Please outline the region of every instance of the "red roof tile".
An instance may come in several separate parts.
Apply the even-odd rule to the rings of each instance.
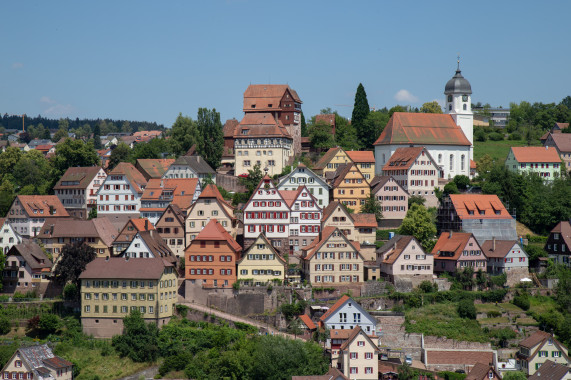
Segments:
[[[377,222],[374,214],[367,214],[360,213],[356,214],[351,215],[354,221],[355,228],[356,227],[371,227],[376,228],[377,226]]]
[[[130,163],[124,162],[120,162],[108,175],[124,175],[128,180],[133,187],[138,193],[142,193],[147,181],[141,173]]]
[[[247,113],[235,129],[234,138],[250,138],[255,137],[259,138],[280,137],[291,138],[291,137],[287,130],[279,120],[277,121],[271,113]]]
[[[461,255],[469,240],[473,235],[472,233],[454,232],[442,232],[432,251],[435,261],[436,259],[451,260],[456,261]],[[441,252],[452,252],[455,254],[452,256],[441,256]]]
[[[395,112],[374,145],[405,144],[456,145],[467,146],[471,145],[460,127],[456,125],[451,115],[445,114],[411,113]]]
[[[351,299],[348,295],[343,295],[328,311],[321,316],[320,321],[324,322],[327,318],[328,318],[338,309],[346,303],[344,302],[346,302]]]
[[[374,163],[375,161],[374,153],[371,151],[346,151],[346,153],[353,162],[358,163]]]
[[[315,324],[311,319],[310,317],[305,314],[304,314],[299,317],[300,319],[306,326],[309,330],[313,330],[317,328]]]
[[[226,241],[231,248],[237,252],[241,251],[242,247],[238,244],[226,230],[216,219],[211,219],[209,223],[205,226],[194,240],[215,241]]]
[[[283,97],[289,92],[293,100],[299,103],[302,103],[296,92],[287,85],[257,84],[249,85],[244,94],[244,112],[252,112],[268,110],[280,110],[280,103]]]
[[[433,164],[433,165],[437,166],[433,159],[428,152],[424,147],[404,147],[402,148],[397,148],[383,168],[383,171],[387,171],[408,169],[412,166],[424,150],[426,158],[430,160]]]
[[[33,217],[35,216],[44,218],[61,217],[69,217],[68,213],[57,196],[53,195],[18,195],[16,199],[23,207],[28,216]]]
[[[559,156],[555,147],[512,147],[511,150],[517,162],[522,163],[560,163],[561,161]]]
[[[459,219],[512,219],[512,217],[502,204],[497,195],[489,194],[451,194],[449,195]]]

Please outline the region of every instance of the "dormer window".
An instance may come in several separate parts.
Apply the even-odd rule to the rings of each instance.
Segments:
[[[268,106],[270,109],[273,105],[274,104],[268,104]]]
[[[249,129],[242,129],[241,132],[242,135],[248,135],[249,131]]]

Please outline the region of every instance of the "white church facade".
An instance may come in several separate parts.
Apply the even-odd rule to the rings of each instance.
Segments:
[[[457,175],[465,175],[470,177],[470,165],[473,158],[473,114],[471,110],[471,84],[462,76],[459,66],[456,73],[446,84],[444,93],[446,97],[445,114],[411,113],[395,112],[392,116],[387,125],[375,143],[375,168],[376,174],[381,174],[382,169],[396,150],[401,147],[425,147],[438,165],[440,170],[440,179],[450,179]]]

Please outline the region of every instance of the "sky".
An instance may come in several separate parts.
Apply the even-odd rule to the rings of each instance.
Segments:
[[[307,119],[328,107],[350,118],[358,83],[364,84],[370,107],[389,108],[398,104],[419,107],[425,102],[444,101],[444,85],[454,75],[458,53],[462,72],[472,85],[472,101],[507,107],[512,102],[558,102],[571,93],[571,1],[384,1],[293,1],[212,0],[208,1],[44,1],[12,1],[0,4],[3,16],[0,25],[0,113],[38,115],[53,118],[106,118],[156,122],[170,128],[179,113],[195,118],[199,107],[214,108],[221,113],[222,122],[230,118],[242,119],[243,94],[249,84],[289,84],[303,100],[302,108]]]

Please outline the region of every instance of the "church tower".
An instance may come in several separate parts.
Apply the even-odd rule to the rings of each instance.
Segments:
[[[458,66],[455,74],[446,84],[444,93],[446,97],[446,110],[445,112],[451,115],[455,122],[463,131],[466,137],[471,142],[470,155],[470,160],[473,160],[473,114],[471,108],[471,96],[472,92],[470,83],[462,76],[459,66],[459,58],[458,60]]]

